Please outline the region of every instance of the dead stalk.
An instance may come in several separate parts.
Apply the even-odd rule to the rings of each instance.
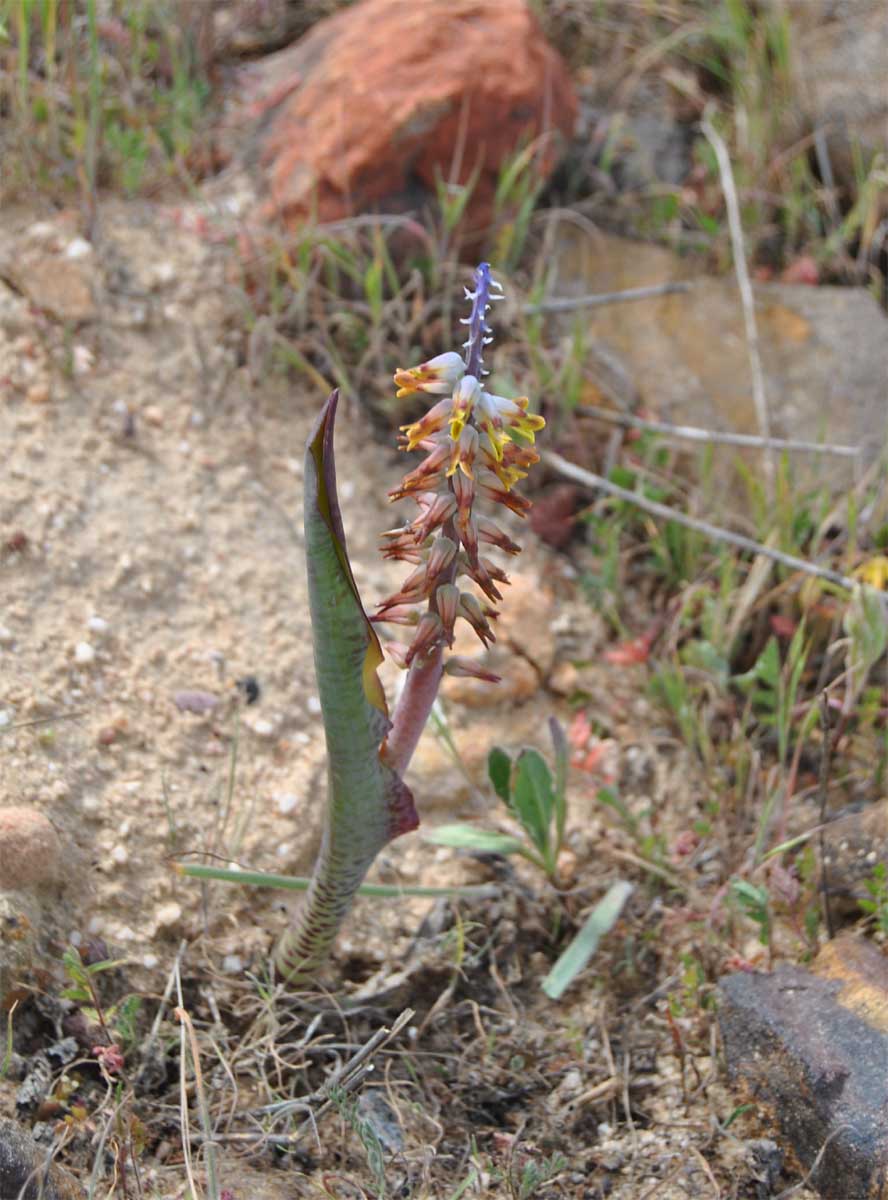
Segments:
[[[718,165],[727,211],[735,270],[743,311],[754,403],[761,437],[766,442],[770,440],[770,418],[764,381],[752,288],[747,265],[738,197],[728,148],[707,114],[701,123],[702,131],[714,150]],[[773,453],[765,448],[762,460],[767,485],[772,490],[775,472]]]

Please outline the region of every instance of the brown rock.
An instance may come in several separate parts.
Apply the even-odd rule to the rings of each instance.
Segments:
[[[78,325],[91,320],[97,315],[93,287],[91,259],[68,259],[56,254],[33,250],[25,253],[21,261],[3,265],[9,277],[32,304],[63,324]]]
[[[719,1015],[730,1076],[736,1085],[771,1116],[825,1200],[884,1200],[888,1195],[888,961],[872,943],[844,935],[822,949],[811,971],[783,964],[770,974],[742,973],[727,977],[720,983],[722,1002]]]
[[[0,806],[0,889],[9,890],[38,887],[57,879],[61,850],[60,840],[51,823],[40,811],[24,806]]]
[[[50,1162],[46,1148],[39,1145],[26,1129],[13,1120],[0,1119],[0,1198],[14,1200],[84,1200],[85,1193],[78,1183],[65,1171]]]
[[[480,229],[491,220],[494,193],[501,168],[516,151],[540,137],[540,153],[533,166],[545,177],[555,165],[563,138],[572,132],[577,102],[563,61],[544,39],[537,21],[523,0],[377,0],[365,0],[317,23],[298,43],[264,61],[254,83],[250,115],[259,117],[246,157],[261,164],[267,193],[262,215],[295,223],[309,216],[326,222],[373,208],[410,209],[435,191],[439,176],[463,183],[479,172],[469,204],[469,226]]]

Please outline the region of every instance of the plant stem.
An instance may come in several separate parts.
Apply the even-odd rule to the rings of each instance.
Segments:
[[[412,665],[394,714],[392,727],[386,739],[383,752],[384,761],[399,775],[403,775],[412,757],[435,702],[443,673],[443,647],[438,647],[433,653]]]

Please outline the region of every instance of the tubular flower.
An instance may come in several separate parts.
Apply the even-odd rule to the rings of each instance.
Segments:
[[[502,298],[500,285],[491,279],[489,265],[483,262],[474,273],[474,289],[465,293],[472,304],[464,355],[448,352],[412,368],[395,372],[398,398],[422,392],[440,397],[419,420],[401,427],[401,449],[420,452],[426,456],[389,494],[392,501],[414,499],[420,511],[411,523],[382,534],[384,557],[404,561],[415,567],[398,591],[380,604],[374,620],[415,626],[414,637],[409,647],[395,643],[390,654],[399,665],[410,668],[426,661],[445,645],[452,646],[456,618],[468,621],[485,646],[496,640],[489,622],[499,615],[491,603],[502,599],[496,584],[509,582],[504,572],[489,559],[479,555],[479,540],[513,556],[521,549],[495,523],[475,511],[475,500],[482,498],[524,517],[532,505],[513,488],[540,458],[533,448],[536,433],[546,425],[542,416],[529,412],[527,397],[506,398],[484,390],[483,348],[493,339],[486,317],[493,301]],[[498,679],[469,660],[450,658],[447,670],[455,674],[470,674],[494,682]],[[456,582],[460,575],[468,576],[487,599],[460,590]],[[427,605],[422,615],[408,616],[419,603]]]

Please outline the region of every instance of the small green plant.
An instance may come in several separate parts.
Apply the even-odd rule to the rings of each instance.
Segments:
[[[501,747],[494,747],[488,755],[488,776],[495,792],[522,829],[523,837],[457,823],[442,826],[428,833],[425,839],[436,844],[482,853],[522,856],[539,868],[551,882],[556,882],[559,855],[563,847],[566,819],[567,746],[563,731],[553,717],[549,723],[554,750],[555,767],[554,774],[540,752],[531,748],[522,749],[514,759]]]
[[[747,880],[734,878],[731,884],[731,896],[743,914],[758,926],[759,939],[762,945],[771,948],[772,920],[770,897],[766,887],[753,884]]]
[[[876,929],[883,934],[888,934],[888,872],[884,863],[880,862],[873,869],[871,876],[864,883],[864,887],[867,893],[867,898],[859,900],[859,905],[862,910],[873,917]]]
[[[538,1161],[532,1159],[526,1162],[517,1178],[510,1178],[510,1191],[515,1200],[532,1200],[539,1190],[552,1181],[558,1174],[567,1169],[568,1161],[561,1153],[557,1152],[548,1157],[544,1157]]]

